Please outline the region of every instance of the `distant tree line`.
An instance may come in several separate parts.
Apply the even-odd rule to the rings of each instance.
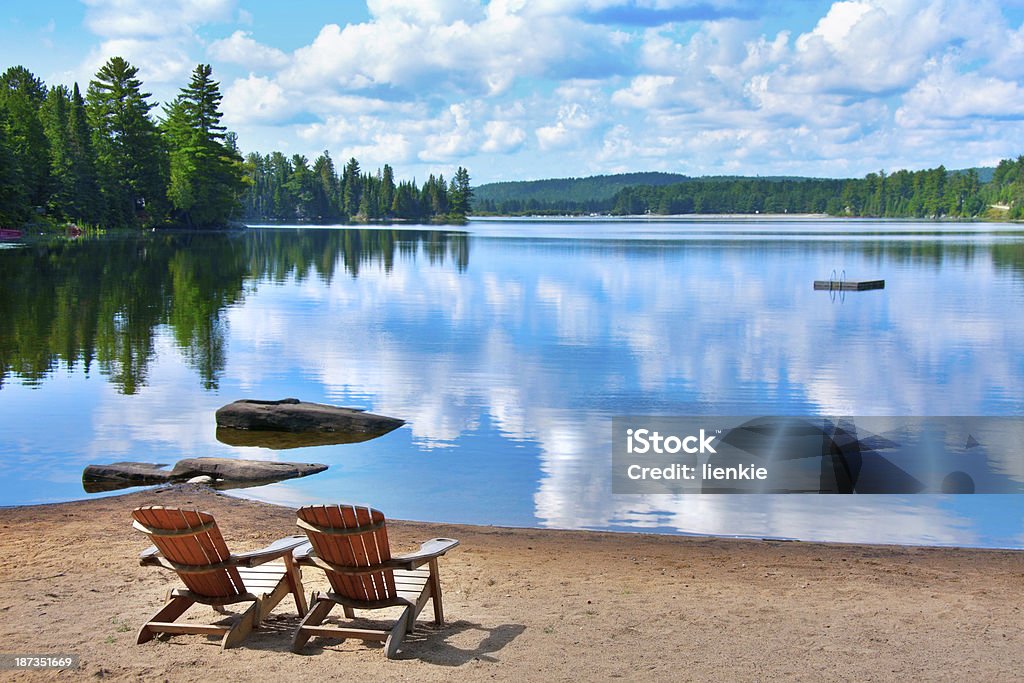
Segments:
[[[659,215],[698,214],[821,213],[835,216],[949,218],[972,218],[985,216],[1015,219],[1024,218],[1024,157],[1000,162],[988,182],[982,182],[978,170],[948,171],[943,166],[927,170],[872,173],[861,179],[830,179],[723,177],[689,178],[667,184],[640,183],[623,187],[610,196],[589,190],[576,179],[525,182],[520,188],[514,183],[504,183],[497,193],[488,186],[477,188],[477,196],[486,198],[473,204],[474,212],[515,215],[565,213],[610,213],[616,215],[655,214]],[[567,183],[574,189],[572,200],[547,199],[537,191],[536,183],[550,184]],[[614,176],[602,177],[604,186],[610,185]]]
[[[656,172],[640,172],[586,177],[489,183],[475,188],[473,211],[478,214],[499,213],[506,214],[529,213],[570,213],[609,212],[613,207],[616,193],[629,186],[659,186],[677,183],[689,179],[685,175]]]
[[[221,92],[209,65],[197,65],[188,84],[157,116],[135,68],[121,57],[113,57],[97,72],[83,96],[77,83],[70,89],[62,85],[49,87],[23,66],[10,67],[0,77],[0,227],[20,226],[32,222],[67,222],[111,228],[148,227],[169,224],[199,228],[223,227],[233,218],[323,222],[403,219],[413,221],[464,221],[472,194],[468,172],[460,167],[449,184],[442,176],[429,178],[422,188],[410,181],[396,182],[390,166],[375,174],[361,174],[357,160],[350,160],[339,178],[326,151],[310,167],[305,157],[251,154],[243,160],[234,134],[221,125]]]
[[[396,181],[392,167],[386,164],[374,173],[363,173],[356,158],[348,159],[339,176],[329,152],[325,151],[310,164],[306,157],[298,154],[288,157],[276,151],[266,155],[251,153],[245,157],[244,171],[247,188],[242,198],[242,213],[245,220],[298,221],[322,223],[388,221],[397,220],[413,222],[463,222],[466,218],[473,193],[468,171],[460,166],[449,182],[442,176],[430,175],[421,188],[414,181]]]
[[[753,178],[723,179],[698,179],[661,188],[628,187],[617,195],[612,210],[613,214],[768,213],[820,213],[838,216],[969,218],[982,214],[988,205],[977,172],[973,170],[951,174],[941,167],[915,172],[902,170],[892,174],[872,173],[861,179],[835,180],[831,179],[769,180]]]

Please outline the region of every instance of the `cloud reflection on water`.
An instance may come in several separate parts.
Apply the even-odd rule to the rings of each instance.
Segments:
[[[837,258],[831,244],[785,243],[751,259],[745,245],[682,245],[656,250],[628,244],[578,250],[574,244],[503,240],[475,241],[469,270],[457,278],[448,270],[418,266],[402,275],[364,268],[357,280],[331,283],[320,315],[274,327],[289,331],[272,340],[292,366],[314,370],[328,395],[342,399],[357,391],[371,398],[375,410],[407,418],[419,446],[451,445],[478,429],[484,414],[504,438],[535,443],[539,451],[539,479],[533,502],[537,524],[556,527],[673,528],[704,533],[761,535],[855,541],[911,541],[971,544],[982,542],[972,524],[927,498],[864,498],[844,500],[769,496],[742,499],[714,496],[680,499],[610,495],[610,416],[617,413],[965,414],[1011,412],[1021,405],[1022,362],[1012,350],[1024,342],[1024,325],[1004,315],[1006,301],[1020,299],[1020,284],[979,255],[928,262],[844,252],[845,269],[890,278],[889,289],[834,303],[808,286]],[[1016,476],[1024,476],[1018,459],[994,465]],[[235,332],[247,328],[232,318]]]
[[[338,263],[327,273],[276,266],[245,282],[245,299],[226,308],[226,363],[216,391],[200,391],[191,369],[164,335],[158,338],[149,386],[134,396],[121,396],[99,381],[79,382],[84,425],[70,443],[71,459],[166,459],[167,454],[279,458],[265,449],[230,449],[215,440],[211,413],[220,405],[240,397],[282,398],[287,395],[359,406],[409,421],[399,433],[365,444],[297,450],[284,459],[328,462],[333,468],[320,476],[254,489],[251,496],[291,505],[358,493],[363,501],[395,501],[388,513],[397,517],[558,527],[644,529],[834,540],[990,544],[1018,544],[1019,532],[992,531],[996,514],[1024,521],[1020,496],[1001,496],[986,507],[965,509],[941,497],[692,496],[612,496],[610,483],[611,417],[617,414],[725,414],[924,415],[1019,414],[1024,406],[1024,320],[1006,313],[1024,301],[1021,242],[1007,255],[1006,241],[938,236],[925,247],[903,238],[732,238],[711,232],[696,240],[518,239],[481,234],[470,236],[466,260],[428,258],[425,241],[385,262],[346,254],[359,268],[346,274]],[[888,288],[833,301],[810,284],[835,268],[860,277],[885,277]],[[1008,451],[992,451],[993,467],[1024,480],[1022,459]],[[403,500],[391,492],[414,486],[443,491],[443,499]],[[31,459],[32,437],[22,430],[21,445],[8,449],[16,459]],[[289,242],[289,230],[269,231],[258,237]],[[5,386],[0,401],[29,390]]]

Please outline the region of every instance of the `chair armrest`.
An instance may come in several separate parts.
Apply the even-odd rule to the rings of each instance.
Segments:
[[[233,554],[231,559],[236,566],[247,567],[253,567],[290,554],[295,548],[308,542],[305,536],[290,536],[278,540],[260,550],[243,553]]]
[[[154,565],[159,565],[159,550],[154,544],[142,552],[139,557],[139,562],[141,566]]]
[[[314,553],[312,545],[308,540],[293,550],[293,558],[297,561],[307,560]]]
[[[431,560],[443,555],[451,549],[459,545],[459,541],[454,539],[444,538],[435,538],[422,543],[420,547],[416,552],[398,555],[392,557],[392,561],[406,565],[408,569],[414,569],[426,563]]]

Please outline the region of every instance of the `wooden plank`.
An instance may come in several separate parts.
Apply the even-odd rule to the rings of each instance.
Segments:
[[[195,528],[195,535],[163,536],[151,536],[152,540],[166,559],[177,564],[201,568],[208,565],[222,562],[230,558],[230,554],[213,517],[197,510],[192,511],[160,506],[149,506],[136,510],[133,514],[139,522],[150,529],[185,532]],[[179,573],[180,578],[188,589],[198,595],[208,597],[228,597],[244,593],[244,585],[234,569],[196,573]]]
[[[219,530],[215,527],[209,531],[203,532],[191,537],[177,537],[179,549],[190,558],[185,563],[199,566],[212,564],[228,558],[221,557],[222,553],[218,552],[209,536],[212,531],[220,536]],[[209,597],[227,597],[238,593],[227,572],[222,570],[195,575],[197,583],[204,586],[202,594]],[[202,527],[206,521],[213,521],[212,517],[195,511],[177,510],[181,523],[180,528],[195,528]],[[219,543],[224,544],[223,539]]]
[[[157,632],[176,634],[199,634],[222,635],[228,632],[232,628],[221,626],[193,624],[183,624],[167,622],[151,622],[146,626],[151,630]]]
[[[165,557],[180,564],[195,566],[201,566],[209,563],[205,553],[195,543],[193,538],[182,536],[166,538],[166,548]],[[220,596],[215,582],[210,576],[203,574],[179,574],[180,578],[191,591],[206,596]],[[158,524],[159,528],[182,530],[193,527],[184,517],[181,510],[170,508],[160,508],[154,511],[159,520]]]
[[[411,608],[407,607],[397,621],[391,631],[385,643],[385,654],[388,659],[392,659],[395,657],[407,630],[410,630],[414,615]]]
[[[367,513],[371,521],[380,521],[383,525],[372,534],[373,542],[377,550],[377,563],[380,564],[389,561],[392,557],[390,549],[386,526],[383,514],[376,510],[367,509]],[[384,599],[391,598],[397,594],[393,571],[386,570],[377,576],[382,579],[384,584],[379,592],[379,598]]]
[[[219,563],[230,559],[231,554],[219,528],[216,524],[212,529],[204,533],[197,535],[197,541],[211,559],[215,557]],[[217,577],[217,582],[226,586],[229,591],[228,595],[246,593],[246,588],[237,568],[232,567],[225,570],[224,574]],[[229,586],[225,580],[230,581]]]
[[[385,550],[380,558],[381,563],[392,559],[389,539],[385,523],[376,534],[377,545]],[[397,595],[397,588],[394,581],[394,576],[393,572],[385,572],[385,580],[389,596],[393,596]],[[384,522],[384,514],[378,511],[374,510],[372,512],[375,519],[379,518],[380,522]]]
[[[429,583],[429,579],[419,580],[418,581],[397,579],[396,576],[396,590],[399,592],[419,592]]]
[[[300,653],[306,643],[313,634],[309,632],[309,628],[314,628],[322,622],[333,607],[335,603],[328,599],[315,599],[314,603],[311,608],[301,621],[293,639],[292,650],[295,653]]]
[[[305,599],[304,590],[301,579],[301,571],[296,565],[292,554],[288,553],[284,558],[284,562],[286,569],[286,582],[295,602],[298,615],[301,617],[309,610]]]
[[[387,587],[383,573],[378,571],[361,576],[364,585],[367,589],[367,595],[370,600],[383,600],[388,598]],[[366,567],[372,567],[379,564],[379,559],[381,555],[381,550],[377,542],[376,529],[371,529],[358,537],[362,543]],[[371,527],[373,522],[369,507],[353,507],[359,527]]]
[[[441,586],[439,579],[439,565],[437,557],[430,559],[429,566],[430,592],[432,597],[435,619],[435,624],[440,625],[444,623],[444,617]]]
[[[343,537],[326,537],[324,543],[329,549],[330,554],[337,559],[338,564],[349,566],[356,564],[355,555],[355,548],[351,536]],[[348,524],[346,518],[346,510],[344,506],[333,506],[326,509],[327,517],[330,526],[346,529],[353,525]],[[347,586],[348,591],[345,595],[360,596],[365,595],[365,589],[359,577],[351,576],[346,576],[343,584]]]
[[[137,644],[141,644],[152,639],[155,633],[150,627],[151,622],[164,623],[172,622],[184,613],[193,604],[192,600],[181,597],[174,597],[168,602],[154,615],[143,626],[140,630],[137,637]]]
[[[351,554],[351,560],[339,563],[350,566],[367,567],[375,563],[369,558],[372,549],[368,552],[365,542],[366,534],[360,534],[346,537]],[[378,599],[372,575],[357,575],[354,580],[360,590],[360,594],[352,595],[358,599],[372,601]],[[346,505],[339,508],[343,519],[345,528],[355,528],[361,526],[365,519],[365,508],[358,509],[353,506]]]
[[[284,560],[279,560],[249,567],[240,567],[239,572],[243,574],[258,574],[262,573],[271,574],[282,574],[286,572]]]
[[[416,570],[394,570],[394,579],[397,587],[396,595],[417,605],[416,614],[421,609],[427,598],[430,578],[428,569],[418,569]],[[410,630],[413,624],[410,623]]]
[[[269,593],[276,589],[282,582],[280,581],[261,581],[259,582],[247,582],[247,587],[250,592],[256,595]],[[282,580],[284,577],[282,574]]]
[[[259,603],[253,603],[241,616],[241,617],[227,632],[222,640],[221,649],[223,650],[235,646],[244,640],[254,628],[258,627],[259,611]]]
[[[341,551],[336,543],[341,537],[330,537],[323,534],[307,533],[317,555],[325,559],[334,558],[327,561],[336,562],[341,559]],[[321,526],[343,526],[340,510],[333,508],[329,511],[326,506],[310,506],[307,510],[312,519],[308,520]],[[327,577],[334,591],[343,595],[355,595],[359,593],[355,581],[352,577],[327,572]]]
[[[198,534],[191,537],[178,537],[180,550],[189,556],[188,564],[197,565],[208,565],[218,561],[217,554],[213,548],[204,546],[199,537],[205,534]],[[221,572],[210,572],[196,575],[195,580],[205,586],[202,594],[211,597],[225,597],[234,593],[227,575]],[[181,520],[181,528],[190,528],[202,526],[202,521],[198,512],[179,510],[177,512]],[[213,545],[207,538],[207,545]]]
[[[340,639],[355,638],[363,640],[368,640],[382,642],[386,640],[390,632],[367,629],[336,627],[306,626],[302,628],[304,634],[310,637],[316,636]]]
[[[138,509],[138,515],[145,526],[152,528],[170,530],[178,530],[184,528],[179,517],[168,514],[162,506],[150,506]],[[183,551],[176,537],[151,537],[151,539],[166,559],[179,564],[196,564],[190,554]],[[206,594],[206,584],[200,576],[178,575],[189,590],[201,594]]]

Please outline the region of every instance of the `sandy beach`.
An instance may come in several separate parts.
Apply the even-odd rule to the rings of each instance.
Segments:
[[[223,652],[212,638],[182,635],[135,646],[136,631],[178,579],[170,572],[138,566],[137,557],[148,541],[130,527],[129,510],[142,504],[194,507],[216,514],[226,539],[236,552],[257,549],[277,538],[296,533],[294,511],[186,485],[73,503],[1,509],[0,628],[4,653],[79,654],[80,669],[66,672],[2,672],[2,679],[74,678],[188,681],[291,678],[367,680],[762,680],[776,678],[803,680],[1018,680],[1024,663],[1024,552],[842,545],[460,526],[392,521],[389,526],[395,552],[411,549],[427,538],[450,535],[463,543],[441,561],[447,624],[437,628],[425,610],[421,629],[406,642],[398,660],[387,661],[379,646],[358,641],[312,641],[302,656],[288,650],[298,618],[288,599],[241,647]],[[303,577],[306,591],[327,587],[321,574],[307,568]],[[219,615],[198,605],[190,613],[210,624]]]

